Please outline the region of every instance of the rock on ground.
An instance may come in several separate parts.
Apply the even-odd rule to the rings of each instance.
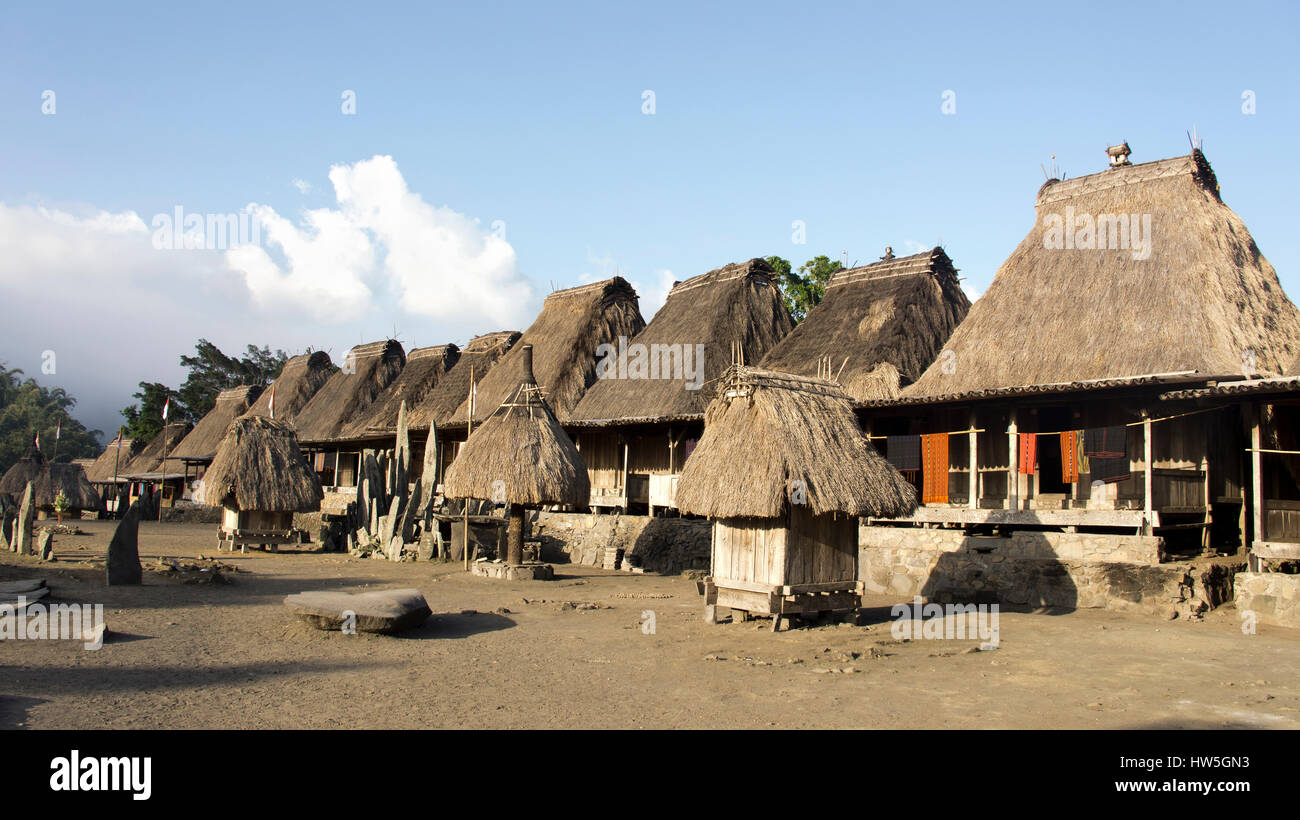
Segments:
[[[407,588],[356,593],[333,591],[309,591],[287,596],[283,602],[292,612],[319,629],[336,630],[344,627],[347,611],[355,615],[355,627],[357,631],[389,634],[421,625],[432,612],[419,589]]]

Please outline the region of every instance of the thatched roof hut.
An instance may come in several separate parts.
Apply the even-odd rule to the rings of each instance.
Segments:
[[[900,516],[916,508],[915,489],[874,450],[859,428],[849,395],[837,384],[818,379],[735,365],[724,378],[706,414],[704,435],[683,468],[677,491],[677,506],[682,512],[716,518],[777,518],[788,514],[791,481],[803,481],[807,509],[814,515],[837,513],[852,516]]]
[[[405,354],[400,343],[393,339],[355,346],[346,356],[343,367],[332,375],[301,411],[293,421],[299,440],[305,444],[319,444],[338,440],[346,426],[366,412],[373,402],[397,377],[405,363]],[[279,400],[277,396],[277,419],[279,416]]]
[[[589,488],[585,464],[569,436],[564,431],[527,371],[530,350],[524,344],[520,349],[520,368],[525,376],[514,390],[468,438],[444,479],[444,492],[450,498],[471,498],[534,506],[553,504],[583,506],[588,502]]]
[[[53,509],[55,499],[61,491],[67,500],[69,510],[98,510],[103,508],[102,501],[79,464],[49,464],[39,451],[33,447],[0,478],[0,494],[7,494],[20,499],[30,481],[34,483],[34,503],[38,508],[48,511]]]
[[[935,360],[955,328],[966,316],[972,305],[958,283],[957,271],[943,249],[938,247],[922,253],[838,271],[828,281],[824,298],[791,333],[766,354],[759,364],[761,368],[815,377],[822,359],[829,359],[831,373],[855,401],[894,398],[902,388],[914,382]]]
[[[507,533],[507,564],[522,564],[523,510],[524,506],[557,505],[585,506],[589,498],[590,488],[586,466],[576,447],[554,415],[533,378],[533,348],[525,344],[518,349],[521,382],[484,423],[470,434],[459,456],[447,471],[444,481],[444,492],[450,498],[473,498],[508,504],[509,510]]]
[[[651,322],[627,344],[628,351],[645,351],[650,378],[597,378],[574,410],[569,420],[577,422],[635,422],[676,420],[702,417],[713,391],[701,388],[723,372],[732,359],[735,343],[741,344],[745,362],[756,363],[794,327],[768,263],[760,258],[741,263],[734,263],[675,284]],[[699,344],[703,346],[703,360],[696,359]],[[697,369],[694,380],[686,367]]]
[[[234,419],[248,411],[263,389],[253,384],[221,390],[213,407],[177,446],[172,455],[183,461],[196,462],[207,462],[211,460],[228,426]]]
[[[305,460],[292,427],[284,421],[260,416],[244,416],[231,423],[203,479],[203,503],[212,506],[229,506],[241,511],[282,512],[311,512],[319,509],[323,494],[319,480]]]
[[[534,349],[535,375],[555,415],[565,420],[596,378],[597,348],[604,343],[617,343],[620,336],[632,338],[646,325],[639,311],[637,293],[622,276],[603,281],[555,292],[546,297],[541,313],[520,339],[519,343],[494,366],[478,385],[475,420],[485,419],[525,381],[521,349],[526,343]],[[449,424],[454,425],[466,418],[466,408],[462,402]]]
[[[124,469],[142,448],[142,443],[135,439],[124,437],[120,434],[112,440],[101,454],[94,460],[94,464],[87,470],[87,477],[93,483],[112,484],[116,478],[117,483],[123,483],[127,474]]]
[[[172,423],[165,426],[124,468],[119,465],[119,476],[124,475],[134,477],[148,475],[152,476],[164,474],[168,477],[182,475],[168,471],[179,469],[182,465],[173,455],[175,449],[191,430],[191,425],[187,423]]]
[[[347,425],[340,434],[342,439],[359,440],[393,434],[396,430],[401,405],[404,400],[408,409],[424,401],[436,388],[456,364],[460,356],[460,350],[454,343],[412,350],[406,357],[405,365],[396,378],[372,403],[367,410]]]
[[[265,389],[247,411],[249,415],[269,416],[271,396],[275,395],[275,418],[292,422],[326,382],[335,370],[328,354],[321,350],[308,354],[302,354],[291,357],[273,383]]]
[[[442,426],[454,421],[454,415],[469,394],[471,373],[475,384],[479,383],[495,365],[513,346],[521,336],[520,331],[500,331],[474,337],[460,353],[454,365],[418,403],[408,406],[408,421],[411,430],[427,429],[431,423]]]
[[[999,269],[993,282],[944,347],[954,355],[947,362],[942,355],[902,397],[954,396],[1037,385],[1059,385],[1183,375],[1194,381],[1240,375],[1252,365],[1259,374],[1277,374],[1296,357],[1300,335],[1300,310],[1285,296],[1273,266],[1263,257],[1242,220],[1221,200],[1217,179],[1204,155],[1197,149],[1187,156],[1114,168],[1072,180],[1046,182],[1037,194],[1035,226]]]

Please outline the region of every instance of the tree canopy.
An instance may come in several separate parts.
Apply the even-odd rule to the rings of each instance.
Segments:
[[[23,371],[0,365],[0,476],[24,455],[39,435],[42,453],[46,458],[64,462],[77,458],[98,456],[101,446],[98,441],[101,431],[88,429],[69,414],[77,400],[60,387],[48,388],[41,386],[32,378],[22,379]],[[61,427],[56,446],[56,432]]]
[[[838,260],[832,261],[828,256],[819,255],[801,265],[796,273],[792,271],[792,263],[778,256],[767,257],[766,261],[772,266],[788,311],[796,324],[802,321],[810,310],[818,304],[824,296],[826,284],[831,276],[837,271],[843,269],[843,264]]]

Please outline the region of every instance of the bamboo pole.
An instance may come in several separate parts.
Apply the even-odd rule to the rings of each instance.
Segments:
[[[1152,426],[1149,413],[1145,408],[1142,412],[1143,416],[1144,478],[1144,515],[1143,534],[1148,535],[1152,534],[1153,514],[1153,455]]]
[[[1010,412],[1010,417],[1008,427],[1009,451],[1008,506],[1009,510],[1019,510],[1019,504],[1018,433],[1016,411],[1013,407]]]
[[[970,411],[970,431],[968,435],[969,457],[969,489],[968,508],[974,510],[978,508],[978,477],[977,454],[976,411],[973,407]]]
[[[470,565],[469,549],[470,539],[470,531],[468,507],[469,499],[463,499],[463,523],[464,527],[463,550],[464,567],[467,572]],[[467,400],[467,440],[472,431],[474,410],[475,388],[475,369],[471,365],[469,393]]]

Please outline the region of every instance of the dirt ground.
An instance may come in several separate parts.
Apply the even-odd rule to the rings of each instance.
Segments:
[[[831,623],[772,634],[766,621],[706,625],[694,581],[559,564],[553,582],[507,582],[470,576],[454,563],[401,563],[311,552],[222,554],[219,560],[240,568],[229,584],[189,584],[147,570],[143,587],[106,587],[102,565],[112,522],[81,521],[85,535],[57,537],[54,564],[0,552],[0,581],[44,576],[53,590],[45,602],[103,603],[111,638],[98,652],[73,641],[6,641],[0,644],[0,726],[7,728],[574,728],[597,727],[848,728],[1300,728],[1300,631],[1261,625],[1255,635],[1245,636],[1230,605],[1196,623],[1091,609],[1058,614],[1002,612],[997,651],[970,653],[974,640],[894,642],[890,634],[890,598],[868,598],[863,626]],[[306,589],[360,590],[411,586],[420,588],[435,614],[422,627],[396,637],[318,631],[288,614],[283,596]],[[141,559],[216,557],[213,525],[144,523],[141,527]],[[654,635],[640,628],[646,610],[654,611]]]

